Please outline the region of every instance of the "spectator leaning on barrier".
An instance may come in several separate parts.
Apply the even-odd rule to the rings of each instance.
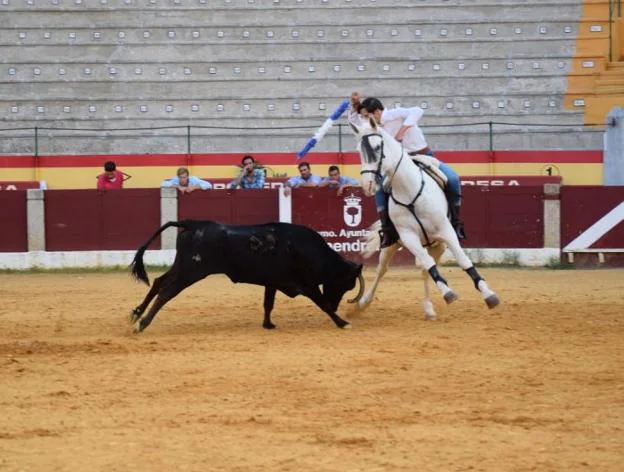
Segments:
[[[319,187],[327,187],[339,189],[337,193],[340,196],[345,188],[354,187],[359,187],[360,185],[359,181],[353,178],[345,176],[341,176],[338,166],[333,165],[328,168],[328,177],[323,178],[320,183]]]
[[[114,190],[123,188],[123,182],[131,178],[131,176],[116,169],[116,164],[112,161],[107,161],[104,165],[104,173],[97,176],[97,190]]]
[[[161,183],[161,188],[177,188],[182,193],[189,193],[197,189],[207,190],[212,188],[212,184],[207,181],[198,178],[194,176],[190,176],[188,169],[184,167],[180,167],[177,171],[177,176],[166,180]]]
[[[318,187],[321,182],[321,177],[312,174],[309,162],[302,162],[298,164],[298,168],[300,175],[292,177],[286,181],[285,186],[285,195],[289,195],[292,188],[305,187]]]
[[[233,189],[239,187],[245,189],[264,189],[265,175],[264,169],[256,168],[256,162],[253,156],[249,155],[245,155],[242,159],[242,169],[240,173],[230,184],[230,188]]]

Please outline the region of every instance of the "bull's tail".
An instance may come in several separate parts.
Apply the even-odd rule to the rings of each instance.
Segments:
[[[130,265],[132,274],[137,281],[141,281],[149,286],[150,284],[148,276],[143,263],[143,257],[145,252],[149,246],[158,236],[162,232],[169,227],[188,228],[188,221],[179,222],[171,221],[162,226],[138,249],[132,262]]]

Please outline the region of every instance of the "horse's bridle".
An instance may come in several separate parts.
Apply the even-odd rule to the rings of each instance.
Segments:
[[[381,171],[382,162],[385,157],[383,145],[384,145],[383,135],[377,133],[373,133],[362,137],[362,142],[365,149],[366,153],[375,155],[368,139],[372,136],[379,136],[381,139],[381,150],[379,162],[376,170],[362,170],[359,174],[371,173],[375,175],[378,182],[382,183],[383,177]],[[414,205],[421,195],[424,189],[425,181],[424,176],[421,180],[421,185],[418,192],[411,202],[407,204],[399,201],[390,193],[390,197],[394,202],[396,204],[407,208],[416,220],[422,231],[426,241],[425,247],[428,247],[432,245],[424,226],[418,217],[415,212]],[[402,152],[399,161],[395,167],[392,175],[386,184],[389,186],[394,178],[402,162],[405,152]],[[422,166],[418,166],[422,176],[423,172]]]
[[[377,136],[381,138],[381,145],[380,156],[376,170],[363,170],[359,173],[362,175],[366,173],[371,173],[375,175],[377,181],[381,183],[383,180],[383,176],[381,172],[382,162],[385,157],[384,148],[384,143],[383,136],[379,133],[372,133],[362,137],[362,142],[364,147],[367,154],[371,155],[375,155],[375,152],[370,144],[369,140],[371,136]],[[404,153],[401,153],[401,156],[396,166],[392,175],[388,181],[388,186],[391,183],[403,159]]]

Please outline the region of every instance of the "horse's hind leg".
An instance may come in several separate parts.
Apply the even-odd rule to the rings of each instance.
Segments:
[[[371,303],[377,288],[382,278],[385,274],[393,257],[399,248],[399,244],[398,243],[382,249],[380,253],[378,266],[377,267],[375,278],[372,285],[358,302],[358,308],[364,309]]]
[[[452,228],[449,223],[447,232],[444,239],[458,264],[471,278],[476,288],[481,294],[486,304],[490,309],[494,308],[500,304],[500,301],[495,293],[490,289],[488,285],[475,268],[474,265],[461,246],[455,232]]]

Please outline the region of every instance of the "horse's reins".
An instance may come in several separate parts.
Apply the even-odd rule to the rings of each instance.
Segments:
[[[433,244],[430,240],[424,226],[416,214],[414,208],[415,203],[422,194],[425,184],[422,166],[418,166],[421,173],[421,185],[419,191],[411,202],[406,204],[397,200],[390,191],[390,197],[394,202],[396,204],[407,208],[414,217],[419,225],[422,231],[426,241],[425,247],[429,247]],[[362,138],[366,153],[370,155],[375,155],[369,140],[370,136],[379,136],[381,139],[381,149],[379,162],[376,170],[362,170],[359,174],[371,173],[375,175],[378,181],[382,184],[383,178],[381,171],[382,162],[385,157],[383,136],[377,133],[367,135]],[[401,152],[401,157],[387,183],[390,186],[403,160],[405,152]]]

